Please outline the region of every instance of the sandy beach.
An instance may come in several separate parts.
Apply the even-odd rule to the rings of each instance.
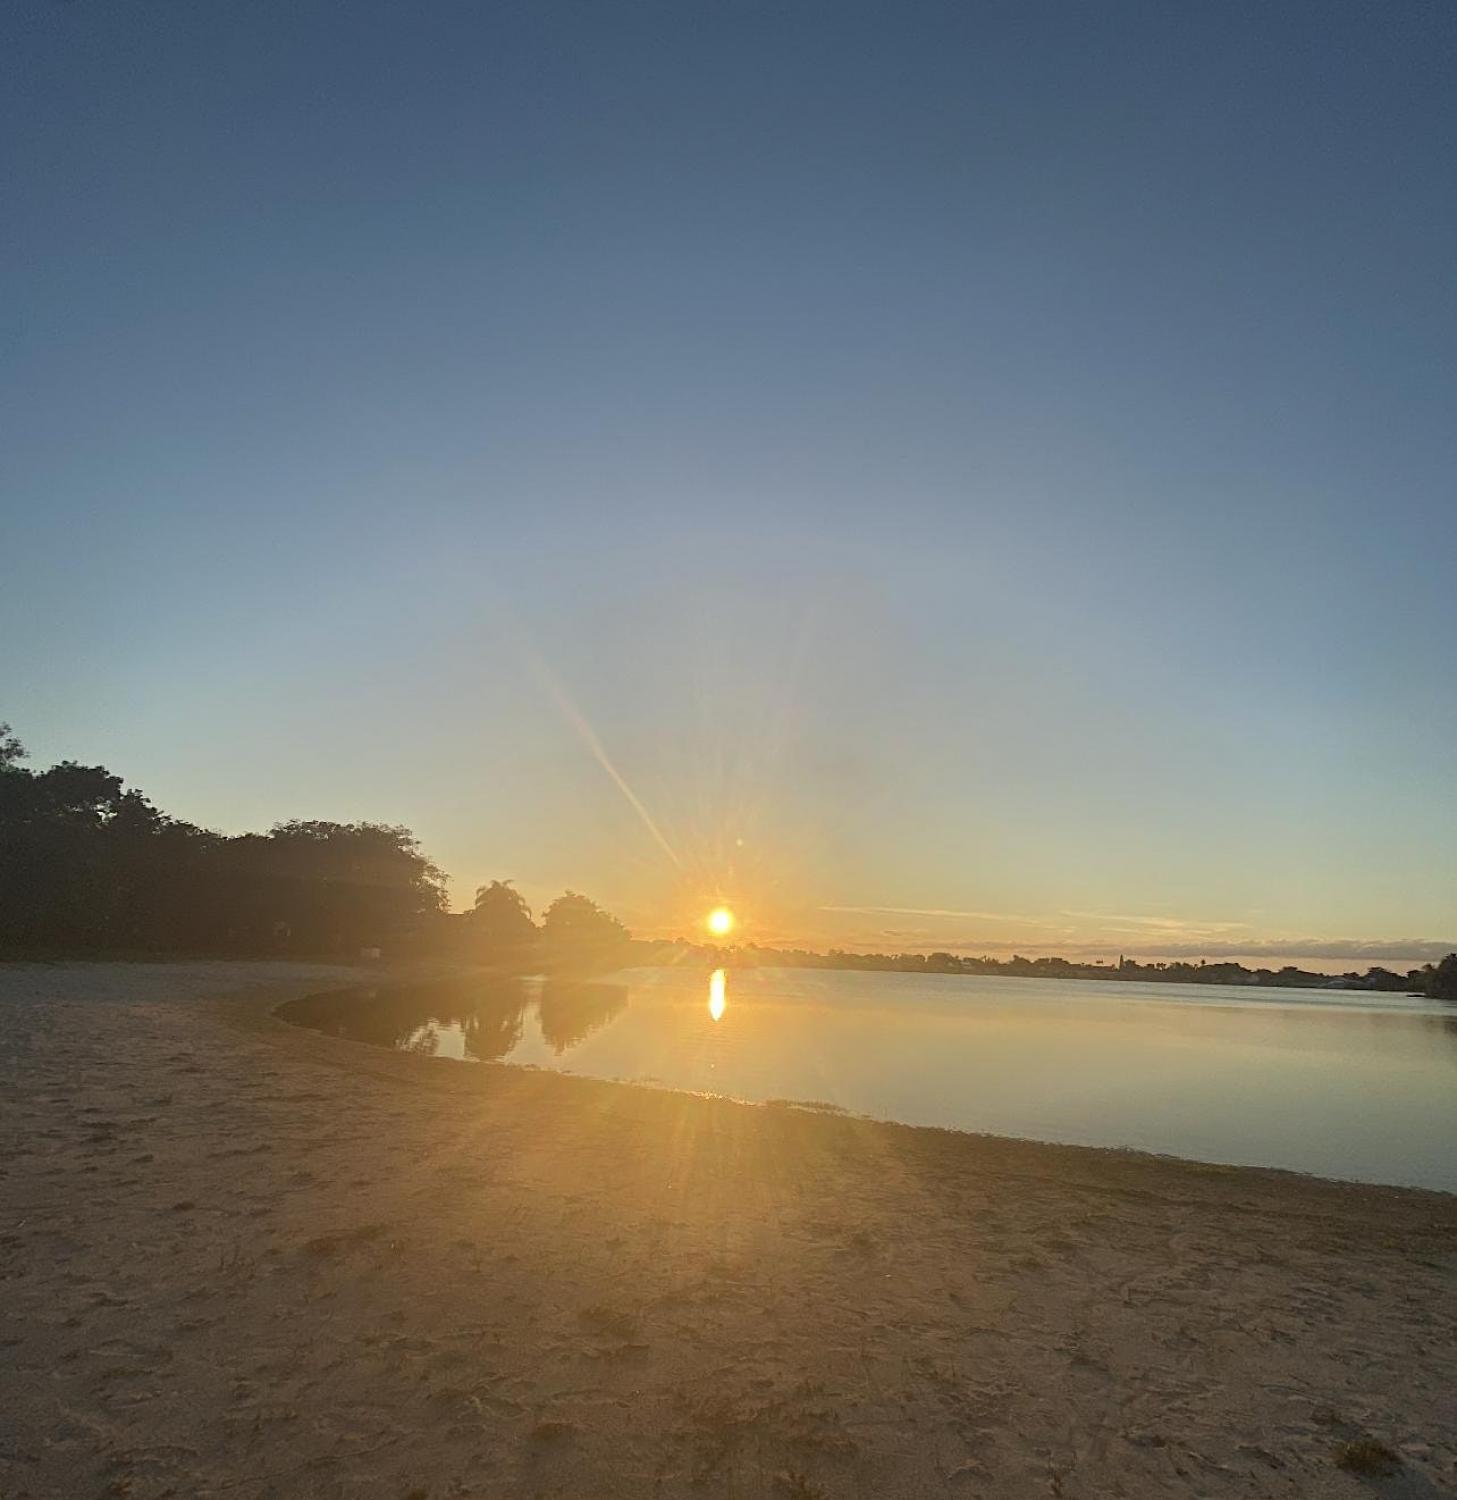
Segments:
[[[281,1000],[350,980],[350,972],[295,964],[0,965],[0,1497],[37,1497],[774,1497],[1433,1496],[1457,1494],[1457,1198],[933,1131],[375,1051],[287,1026],[271,1014]]]

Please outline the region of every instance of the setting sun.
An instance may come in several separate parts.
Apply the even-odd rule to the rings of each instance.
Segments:
[[[735,924],[734,916],[731,910],[725,906],[719,906],[711,911],[707,916],[706,923],[708,930],[716,936],[725,936],[732,931]]]

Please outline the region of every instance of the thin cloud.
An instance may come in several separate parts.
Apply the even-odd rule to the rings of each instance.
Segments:
[[[1052,924],[1016,914],[968,910],[902,908],[883,906],[822,906],[817,909],[825,913],[865,915],[886,915],[944,919],[964,919],[1008,922],[1037,927],[1046,927]]]
[[[1213,934],[1246,930],[1249,924],[1243,922],[1207,921],[1193,919],[1162,917],[1150,917],[1071,910],[1064,910],[1062,915],[1080,920],[1099,922],[1115,930],[1133,930],[1152,929],[1158,931]]]
[[[938,943],[946,951],[975,955],[1020,952],[1030,957],[1051,956],[1077,960],[1110,956],[1117,946],[1130,958],[1155,959],[1238,959],[1276,968],[1289,961],[1310,960],[1341,961],[1367,966],[1380,963],[1417,964],[1436,961],[1457,950],[1457,939],[1437,940],[1419,938],[1368,940],[1340,939],[1275,939],[1217,940],[1212,942],[1162,941],[1155,936],[1135,950],[1134,945],[1082,942],[1038,941],[1034,943],[987,939]]]
[[[1436,961],[1457,950],[1457,939],[1436,940],[1421,938],[1399,939],[1288,939],[1277,939],[1220,941],[1213,944],[1185,942],[1157,945],[1157,955],[1171,957],[1260,957],[1350,959],[1371,961],[1392,960]]]

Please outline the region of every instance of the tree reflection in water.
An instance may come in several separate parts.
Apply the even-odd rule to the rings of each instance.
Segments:
[[[619,984],[593,983],[550,978],[543,983],[539,1001],[539,1020],[542,1036],[558,1056],[610,1022],[627,1006],[627,987]]]
[[[464,1055],[481,1061],[497,1061],[509,1054],[521,1039],[524,1014],[529,1002],[529,996],[525,982],[518,978],[496,979],[474,992],[468,1008],[453,1016],[460,1026],[464,1039]]]
[[[334,1036],[423,1055],[433,1055],[440,1050],[440,1032],[453,1026],[460,1032],[465,1056],[478,1061],[500,1061],[521,1042],[526,1013],[535,998],[542,1036],[558,1056],[613,1020],[627,1005],[627,986],[555,978],[538,982],[520,977],[495,977],[426,982],[395,987],[325,992],[281,1006],[280,1015],[290,1022]]]

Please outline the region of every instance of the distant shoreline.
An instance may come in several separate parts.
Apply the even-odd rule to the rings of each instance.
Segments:
[[[1433,965],[1400,973],[1374,966],[1365,973],[1328,974],[1287,965],[1277,969],[1250,969],[1235,961],[1145,963],[1121,958],[1118,964],[1076,963],[1059,957],[995,959],[987,956],[966,959],[946,952],[886,954],[863,954],[831,949],[828,953],[756,946],[724,947],[667,940],[636,945],[651,951],[640,961],[652,965],[668,966],[692,959],[735,967],[775,967],[1074,980],[1094,982],[1171,983],[1400,994],[1421,998],[1450,999],[1430,989]]]

